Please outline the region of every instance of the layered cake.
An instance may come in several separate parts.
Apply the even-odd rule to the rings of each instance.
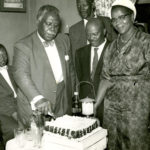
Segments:
[[[81,117],[64,115],[64,116],[58,118],[54,121],[48,122],[45,123],[45,128],[42,140],[42,149],[45,150],[53,149],[54,150],[89,150],[94,149],[103,150],[106,148],[107,142],[107,130],[100,127],[98,122],[96,119],[92,118]]]

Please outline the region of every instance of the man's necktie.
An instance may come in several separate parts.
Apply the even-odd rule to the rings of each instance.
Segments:
[[[98,48],[96,46],[94,49],[94,56],[92,66],[92,70],[91,77],[93,81],[94,79],[94,77],[96,69],[98,62],[98,52],[97,54]]]
[[[54,40],[50,41],[44,41],[43,43],[44,47],[47,47],[55,45],[54,44]]]

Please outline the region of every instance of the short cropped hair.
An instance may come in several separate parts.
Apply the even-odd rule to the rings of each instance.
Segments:
[[[59,10],[54,6],[50,5],[44,5],[40,7],[37,14],[37,20],[40,21],[41,21],[47,12],[55,14],[60,18],[59,14]]]
[[[105,29],[105,25],[104,24],[103,19],[100,18],[102,17],[97,17],[99,18],[90,18],[87,23],[87,25],[90,24],[94,24],[101,27],[103,29]]]
[[[6,64],[8,64],[8,54],[6,49],[4,45],[2,44],[0,44],[0,51],[5,52],[7,56],[7,60]]]

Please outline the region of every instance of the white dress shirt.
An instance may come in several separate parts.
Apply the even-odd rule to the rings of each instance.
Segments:
[[[57,84],[63,81],[64,77],[63,79],[63,75],[61,63],[58,51],[54,40],[52,42],[53,44],[45,46],[45,40],[40,36],[38,32],[37,33],[37,34],[43,44],[44,47],[50,63],[53,73],[55,79]],[[39,101],[40,99],[45,98],[41,95],[37,95],[39,96],[35,96],[31,102],[32,111],[33,110],[37,109],[35,107],[35,103]]]
[[[0,72],[3,77],[6,81],[14,93],[14,96],[16,99],[17,95],[12,84],[7,70],[7,66],[2,66],[4,67],[0,67]]]
[[[86,25],[88,21],[89,20],[83,19],[85,28],[86,26]]]
[[[99,49],[97,50],[98,56],[98,60],[99,60],[104,47],[106,42],[106,39],[102,44],[97,47]],[[91,68],[90,70],[92,73],[93,68],[92,67],[94,56],[94,48],[96,48],[92,46],[91,49],[91,65],[90,63]]]
[[[55,79],[57,84],[61,82],[62,80],[63,82],[63,75],[61,63],[58,51],[54,40],[53,41],[53,45],[46,46],[45,49],[47,55],[52,69]],[[39,37],[42,43],[46,42],[44,41],[46,40],[42,39],[42,37],[38,34]]]

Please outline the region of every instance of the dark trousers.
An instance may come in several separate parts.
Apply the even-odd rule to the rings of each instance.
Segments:
[[[14,138],[14,129],[18,127],[17,121],[15,120],[11,117],[4,115],[0,115],[1,128],[2,136],[4,143],[4,144],[9,140],[13,138]]]
[[[66,105],[67,102],[65,98],[65,93],[64,95],[65,89],[64,91],[65,87],[64,81],[60,82],[57,86],[56,97],[56,101],[54,113],[57,117],[61,116],[65,114],[67,107],[66,109],[67,103]]]

